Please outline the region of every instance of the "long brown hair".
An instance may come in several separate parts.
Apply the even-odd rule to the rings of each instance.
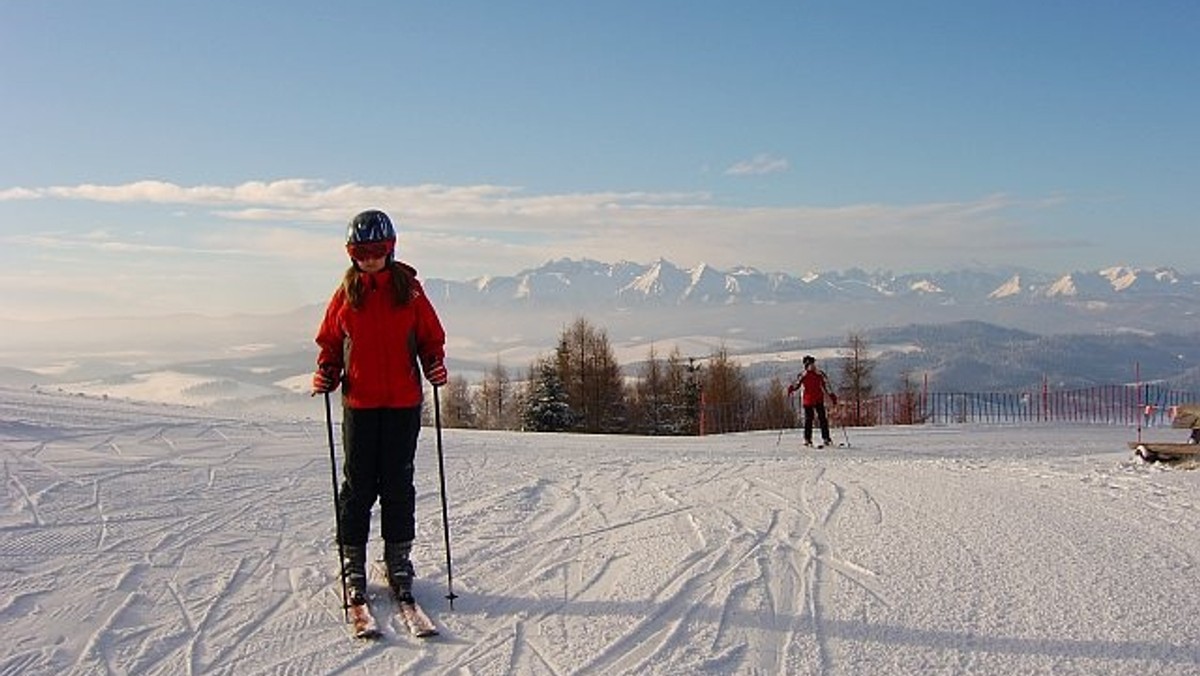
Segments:
[[[406,305],[412,298],[415,274],[415,270],[406,264],[394,260],[389,263],[388,267],[391,271],[393,303],[398,306]],[[365,299],[366,292],[363,281],[364,276],[358,268],[352,264],[347,270],[343,279],[342,285],[350,305],[356,309],[361,307]]]

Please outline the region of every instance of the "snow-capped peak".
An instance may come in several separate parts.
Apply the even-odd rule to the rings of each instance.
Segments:
[[[1099,274],[1108,280],[1114,290],[1120,291],[1130,287],[1138,281],[1138,270],[1129,267],[1119,266],[1101,270]]]
[[[1065,275],[1057,280],[1046,289],[1045,296],[1050,297],[1064,296],[1073,297],[1078,295],[1078,288],[1072,275]]]
[[[1021,294],[1022,290],[1021,278],[1019,274],[1015,274],[1008,280],[989,294],[987,298],[994,299],[1005,298],[1013,296],[1017,296]]]

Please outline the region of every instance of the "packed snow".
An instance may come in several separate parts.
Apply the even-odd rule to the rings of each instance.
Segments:
[[[0,514],[0,674],[693,674],[1194,674],[1200,672],[1200,596],[1196,592],[1200,474],[1186,465],[1149,465],[1133,458],[1126,447],[1137,431],[1120,427],[1026,426],[838,429],[835,436],[849,447],[803,450],[797,430],[692,438],[649,438],[444,430],[443,440],[455,603],[450,607],[435,432],[424,430],[418,457],[417,595],[442,632],[433,640],[410,638],[386,612],[382,641],[355,640],[343,622],[336,575],[330,452],[321,400],[305,420],[224,417],[203,409],[0,388],[0,436],[6,489]],[[1176,441],[1180,431],[1153,429],[1146,436]]]

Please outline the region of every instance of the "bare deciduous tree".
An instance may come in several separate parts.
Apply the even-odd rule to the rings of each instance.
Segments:
[[[578,417],[578,429],[587,432],[620,432],[625,430],[626,420],[623,382],[619,366],[611,349],[606,332],[595,328],[583,318],[578,318],[561,336],[556,354],[556,366],[572,409]]]
[[[495,366],[486,373],[473,398],[479,427],[483,429],[517,429],[520,419],[511,381],[507,371],[497,358]]]
[[[839,410],[847,418],[841,423],[854,426],[867,426],[877,423],[873,418],[873,408],[867,405],[874,394],[873,372],[876,364],[869,356],[867,343],[860,334],[852,333],[848,337],[847,346],[842,353],[843,360],[840,379],[837,384],[839,397],[846,405]]]
[[[705,423],[704,433],[739,431],[749,429],[750,425],[749,421],[754,402],[754,395],[740,365],[730,358],[727,348],[723,346],[711,355],[701,378],[703,391]]]
[[[477,421],[471,400],[469,383],[463,376],[453,376],[441,390],[439,394],[440,398],[442,425],[449,428],[473,428],[477,426]]]

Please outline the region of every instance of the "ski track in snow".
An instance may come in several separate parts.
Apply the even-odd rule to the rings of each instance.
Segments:
[[[1127,454],[1128,429],[1076,427],[883,428],[850,431],[851,448],[802,450],[795,431],[678,439],[451,431],[444,432],[456,603],[448,608],[434,435],[427,429],[420,446],[416,593],[442,632],[427,642],[406,635],[383,591],[376,592],[383,641],[355,641],[344,624],[337,590],[328,448],[320,405],[310,420],[240,420],[190,409],[0,390],[0,447],[6,487],[0,521],[0,674],[289,674],[346,673],[551,674],[1192,674],[1200,672],[1200,602],[1192,592],[1199,558],[1200,471],[1139,463]]]

